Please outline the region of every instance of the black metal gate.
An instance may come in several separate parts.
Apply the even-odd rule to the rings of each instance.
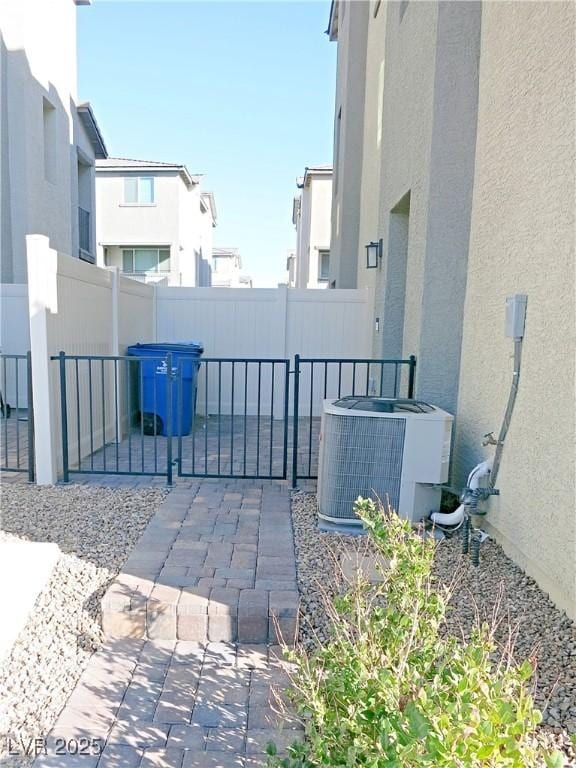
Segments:
[[[198,382],[191,407],[194,425],[189,434],[179,434],[177,438],[177,461],[178,473],[181,477],[286,479],[287,475],[288,457],[289,397],[290,365],[287,359],[203,358],[199,361]],[[183,391],[183,382],[180,376],[178,394],[179,412],[186,411],[186,395]]]
[[[292,460],[291,476],[293,488],[300,479],[316,479],[320,420],[323,399],[348,395],[414,396],[416,357],[404,359],[336,359],[295,357],[293,370],[286,358],[195,358],[169,353],[151,357],[71,355],[62,352],[52,359],[58,364],[60,389],[62,478],[66,483],[73,474],[160,476],[172,485],[174,475],[182,477],[261,479],[287,479],[289,454]]]
[[[30,352],[24,355],[8,354],[0,354],[0,415],[1,419],[0,440],[0,471],[27,473],[30,483],[34,480],[35,473],[34,452],[34,428],[31,359]]]
[[[289,383],[289,361],[285,359],[195,358],[169,353],[156,356],[119,356],[67,355],[63,351],[52,359],[58,363],[60,387],[62,478],[66,483],[73,474],[162,476],[172,485],[174,473],[182,477],[286,479],[288,473]]]

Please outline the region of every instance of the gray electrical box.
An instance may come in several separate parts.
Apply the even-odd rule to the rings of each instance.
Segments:
[[[524,333],[527,299],[527,294],[514,294],[506,298],[506,326],[505,333],[507,337],[518,339],[524,337]]]

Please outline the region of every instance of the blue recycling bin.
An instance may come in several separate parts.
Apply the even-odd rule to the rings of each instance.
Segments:
[[[168,432],[168,394],[171,386],[172,412],[172,436],[188,435],[192,427],[195,408],[197,377],[203,347],[200,342],[160,343],[138,344],[128,347],[127,354],[136,358],[139,366],[139,409],[144,433],[150,435],[155,434],[167,436]],[[167,353],[172,353],[172,376],[168,376]]]

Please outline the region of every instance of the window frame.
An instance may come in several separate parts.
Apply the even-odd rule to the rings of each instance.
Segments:
[[[330,278],[330,248],[318,248],[318,282],[329,282]],[[328,263],[328,272],[327,276],[323,277],[322,274],[322,257],[327,255]]]
[[[129,175],[123,177],[123,200],[120,206],[133,207],[151,207],[156,205],[156,192],[155,177],[152,175],[147,175],[139,176]],[[151,202],[141,202],[141,184],[142,181],[151,181]],[[129,181],[136,181],[136,201],[132,202],[127,201],[126,184]]]
[[[169,274],[171,271],[171,250],[169,246],[131,246],[127,247],[121,247],[122,259],[122,274],[131,275],[164,274]],[[156,251],[156,269],[136,270],[136,251]],[[124,269],[126,254],[131,252],[132,271],[127,271]],[[160,269],[161,260],[160,255],[161,252],[168,252],[168,259],[162,260],[168,264],[168,269]]]

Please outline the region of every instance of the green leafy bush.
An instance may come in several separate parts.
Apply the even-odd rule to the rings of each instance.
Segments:
[[[497,649],[490,627],[478,626],[467,644],[442,632],[449,598],[448,591],[434,587],[432,575],[435,541],[414,532],[409,524],[390,511],[384,511],[369,500],[359,499],[355,507],[384,563],[381,583],[371,584],[359,576],[344,595],[334,601],[335,620],[330,643],[307,655],[301,648],[287,653],[294,666],[292,677],[294,704],[305,723],[305,743],[291,747],[289,759],[271,758],[271,764],[295,768],[366,766],[373,768],[477,768],[532,768],[536,766],[563,766],[561,754],[545,754],[532,735],[542,716],[534,707],[527,685],[533,670],[527,661],[518,667],[506,649]]]

